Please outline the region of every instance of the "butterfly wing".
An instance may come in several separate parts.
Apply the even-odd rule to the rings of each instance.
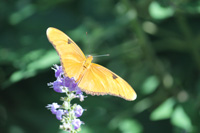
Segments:
[[[81,89],[87,93],[94,95],[104,95],[108,94],[116,96],[121,97],[127,100],[135,100],[137,96],[136,95],[135,91],[133,89],[127,82],[117,75],[111,71],[104,67],[100,65],[93,63],[91,63],[91,65],[89,69],[87,69],[84,75],[79,84],[79,87],[81,87]]]
[[[69,78],[74,77],[76,81],[76,78],[77,80],[80,74],[83,70],[83,64],[86,59],[86,58],[82,51],[81,50],[71,38],[66,35],[66,34],[59,30],[55,28],[49,27],[51,28],[48,28],[46,33],[49,40],[52,44],[56,50],[60,57],[61,62],[65,73]]]

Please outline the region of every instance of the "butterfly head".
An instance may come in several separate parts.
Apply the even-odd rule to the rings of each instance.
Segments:
[[[87,55],[87,59],[85,60],[89,60],[92,61],[93,60],[93,56],[91,55]]]

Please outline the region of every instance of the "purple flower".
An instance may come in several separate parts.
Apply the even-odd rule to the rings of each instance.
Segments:
[[[82,114],[84,110],[83,109],[80,105],[77,105],[75,108],[74,113],[75,111],[75,115],[76,117],[80,117]]]
[[[72,121],[72,125],[73,125],[75,130],[79,128],[82,123],[80,120],[81,119],[75,119]]]
[[[62,88],[62,82],[61,78],[58,77],[56,81],[53,82],[53,87],[54,91],[58,92],[59,93],[64,93],[63,89]]]
[[[62,80],[62,85],[66,87],[70,87],[71,81],[72,80],[68,77],[64,77]]]
[[[45,106],[50,109],[53,114],[56,114],[57,112],[57,108],[59,108],[61,106],[56,103],[51,103],[53,104],[48,104],[48,106]]]
[[[63,113],[64,115],[64,111],[62,109],[58,109],[60,110],[57,110],[56,114],[56,118],[59,120],[63,119],[62,118]]]
[[[62,80],[62,85],[68,88],[69,91],[76,91],[78,87],[78,85],[75,81],[74,78],[64,77]]]
[[[57,119],[61,122],[62,122],[62,125],[60,125],[60,129],[62,129],[65,131],[75,132],[75,130],[79,129],[81,125],[83,122],[76,118],[81,117],[84,111],[84,110],[80,105],[74,104],[72,106],[71,101],[71,100],[75,98],[79,98],[81,102],[82,101],[83,101],[85,97],[83,94],[83,93],[79,87],[78,88],[78,84],[76,81],[72,76],[72,78],[65,76],[63,70],[62,71],[62,66],[54,65],[54,67],[52,68],[55,72],[56,81],[47,84],[49,86],[54,89],[54,91],[58,92],[59,93],[65,93],[66,91],[66,97],[61,97],[61,101],[63,101],[63,103],[62,105],[58,105],[57,103],[48,104],[46,107],[51,110],[52,113],[55,114]],[[64,119],[63,117],[64,115]]]
[[[80,88],[78,86],[76,89],[76,94],[78,95],[82,95],[82,92]]]
[[[64,73],[62,69],[62,66],[54,65],[55,68],[53,68],[55,72],[55,77],[58,78],[60,76],[62,76],[60,75]]]
[[[78,86],[78,85],[72,77],[71,79],[71,83],[68,89],[70,90],[68,91],[75,91]]]

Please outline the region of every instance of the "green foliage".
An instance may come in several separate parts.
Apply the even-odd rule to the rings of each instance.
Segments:
[[[126,119],[122,121],[119,123],[119,128],[122,133],[132,133],[134,131],[135,133],[139,133],[143,131],[142,130],[141,124],[140,124],[136,121],[132,119]]]
[[[172,118],[171,117],[173,111],[173,107],[175,103],[174,99],[170,99],[170,98],[168,99],[164,102],[151,113],[151,117],[150,115],[151,120],[159,120]]]
[[[46,29],[49,27],[54,27],[63,31],[71,37],[80,47],[86,55],[110,54],[110,57],[95,58],[94,61],[101,65],[105,66],[119,75],[132,85],[137,93],[138,97],[135,101],[131,102],[112,96],[90,96],[80,105],[87,109],[81,119],[86,123],[82,127],[82,133],[135,133],[139,132],[150,133],[159,133],[200,132],[200,37],[200,29],[199,25],[200,21],[200,1],[178,0],[137,0],[133,1],[129,0],[82,0],[78,1],[68,0],[39,0],[33,1],[22,0],[12,1],[0,1],[0,20],[1,24],[0,41],[0,133],[62,133],[58,128],[59,124],[56,119],[45,107],[48,103],[52,103],[60,96],[47,87],[47,83],[54,80],[54,75],[50,67],[54,64],[59,63],[59,58],[54,49],[48,41],[46,35]]]
[[[190,119],[184,111],[182,107],[178,107],[174,110],[172,118],[172,123],[176,126],[186,130],[187,131],[191,132],[192,130],[192,124]]]

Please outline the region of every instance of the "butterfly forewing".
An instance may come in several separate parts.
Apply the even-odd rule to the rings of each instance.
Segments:
[[[72,39],[71,39],[65,34],[61,31],[55,28],[51,28],[51,27],[47,29],[47,36],[49,40],[52,44],[56,50],[60,57],[61,62],[64,69],[66,75],[70,77],[75,77],[73,78],[78,79],[79,76],[83,69],[83,64],[86,59],[85,56],[81,50],[75,43]]]

